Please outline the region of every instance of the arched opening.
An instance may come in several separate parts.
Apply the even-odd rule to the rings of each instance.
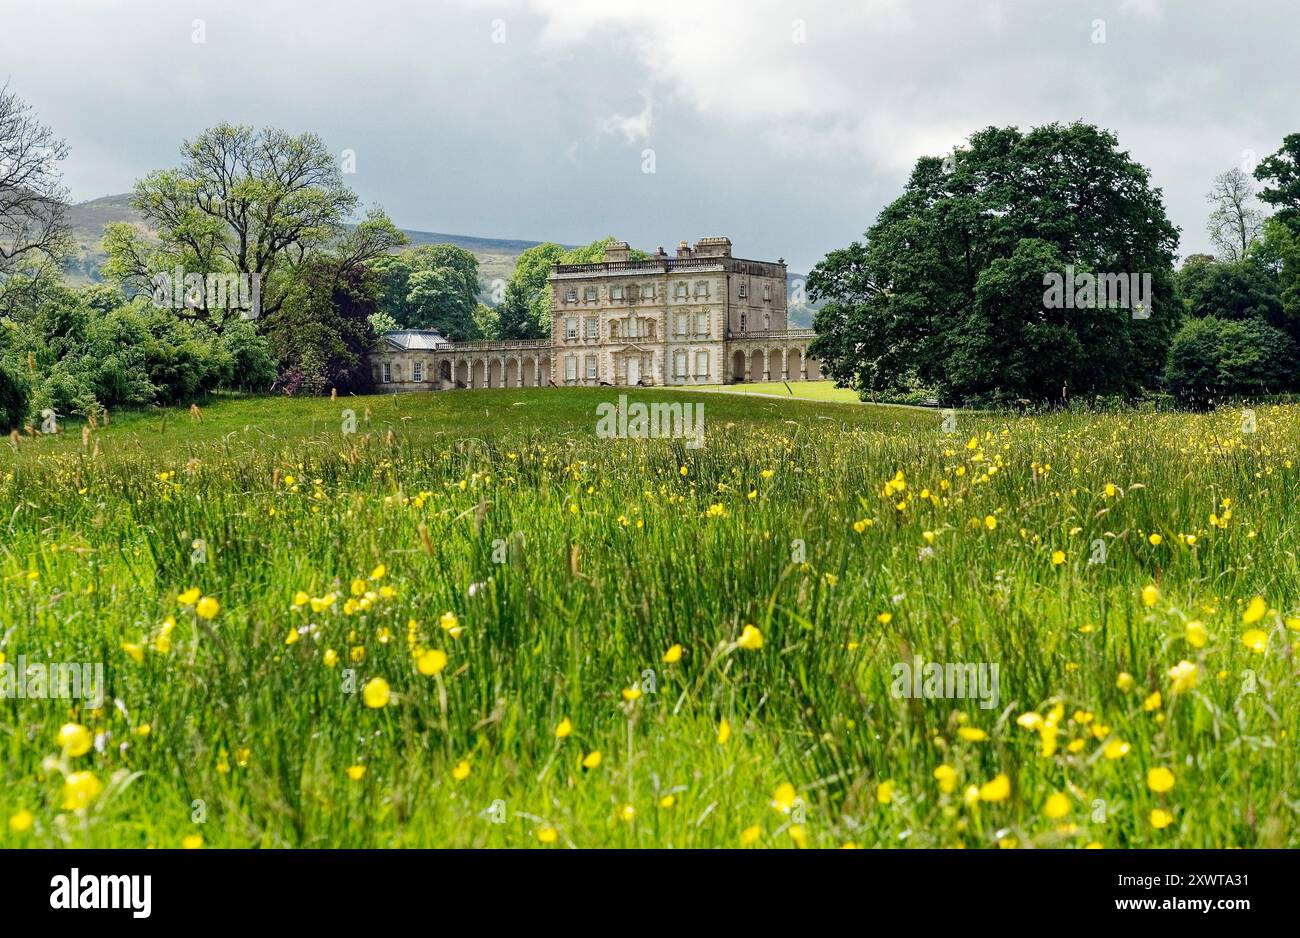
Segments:
[[[445,387],[452,384],[452,361],[444,359],[439,362],[438,367],[438,378],[440,386]]]
[[[745,353],[741,350],[736,350],[733,355],[731,380],[736,384],[745,380]]]
[[[476,360],[472,366],[472,372],[473,376],[471,386],[475,388],[481,388],[486,387],[486,368],[484,360]]]
[[[787,380],[800,380],[802,377],[802,354],[799,348],[793,348],[788,350],[787,357]]]
[[[755,349],[751,356],[749,381],[754,382],[765,380],[765,373],[764,354],[762,350]]]
[[[534,358],[528,357],[523,358],[523,386],[530,387],[536,385],[536,363]]]
[[[816,359],[810,357],[807,361],[807,376],[809,380],[822,380],[823,375],[820,364]]]
[[[539,370],[538,381],[538,385],[548,385],[551,379],[551,363],[548,356],[542,356]]]
[[[490,364],[488,387],[497,388],[503,387],[503,364],[501,359],[493,359]]]
[[[469,380],[469,366],[467,362],[463,360],[456,364],[455,371],[455,379],[457,386],[462,387],[468,386]]]
[[[519,361],[515,358],[508,358],[505,362],[504,386],[510,388],[518,387],[519,382]]]

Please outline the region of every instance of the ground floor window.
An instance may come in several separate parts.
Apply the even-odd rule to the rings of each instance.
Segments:
[[[687,373],[687,353],[683,350],[679,350],[674,353],[674,373],[677,378],[685,378]]]
[[[423,382],[423,362],[417,362],[413,363],[412,378],[414,382]]]
[[[696,352],[696,361],[695,376],[698,378],[707,377],[709,372],[709,356],[707,351],[703,350]]]
[[[565,378],[569,381],[575,381],[577,377],[577,360],[576,356],[571,355],[566,357],[565,362]]]
[[[585,362],[586,372],[586,378],[589,380],[595,380],[597,377],[597,356],[593,355],[588,355]]]
[[[392,381],[391,363],[385,361],[382,366],[382,380],[384,383],[388,383]]]

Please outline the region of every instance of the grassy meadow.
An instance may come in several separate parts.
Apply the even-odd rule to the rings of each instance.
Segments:
[[[0,649],[7,662],[102,662],[107,696],[98,709],[78,700],[0,698],[0,846],[180,847],[504,846],[519,847],[1297,847],[1300,599],[1300,407],[1260,407],[1251,433],[1239,413],[958,415],[955,434],[923,410],[654,391],[643,399],[704,402],[707,442],[597,439],[595,409],[611,391],[526,389],[321,400],[226,398],[201,409],[114,415],[110,424],[0,446]],[[921,698],[892,694],[895,664],[922,659],[998,666],[999,699]],[[355,411],[356,433],[343,433],[345,407]]]

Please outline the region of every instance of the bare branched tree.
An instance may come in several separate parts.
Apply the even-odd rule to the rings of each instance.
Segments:
[[[67,214],[67,197],[59,165],[69,152],[66,143],[38,120],[31,107],[5,86],[0,86],[0,313],[15,299],[14,290],[39,290],[71,248]]]
[[[1213,207],[1207,226],[1210,238],[1223,259],[1236,262],[1244,258],[1250,246],[1260,234],[1266,215],[1256,202],[1253,181],[1241,168],[1234,168],[1215,177],[1212,188],[1206,197]]]

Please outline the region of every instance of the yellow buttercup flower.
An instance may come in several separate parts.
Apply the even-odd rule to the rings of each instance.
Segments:
[[[1117,676],[1116,685],[1121,692],[1128,692],[1135,684],[1134,676],[1127,672],[1122,672]]]
[[[1242,634],[1241,640],[1244,645],[1257,653],[1263,654],[1266,651],[1268,636],[1265,631],[1258,629],[1251,629]]]
[[[201,597],[201,591],[197,588],[190,588],[178,595],[177,600],[180,605],[187,606],[194,605]]]
[[[417,668],[420,674],[427,676],[435,676],[444,670],[448,662],[447,654],[440,650],[426,650],[417,658]]]
[[[24,808],[14,813],[8,820],[8,826],[11,832],[18,834],[26,832],[30,830],[34,823],[34,816],[30,811]]]
[[[1172,824],[1174,819],[1172,813],[1160,808],[1155,808],[1150,812],[1149,819],[1150,823],[1155,829],[1160,830]]]
[[[1148,788],[1155,793],[1164,793],[1169,791],[1175,786],[1175,777],[1171,770],[1165,767],[1155,767],[1148,770],[1147,781]]]
[[[362,764],[355,764],[348,767],[346,771],[348,778],[354,781],[359,781],[363,779],[368,768]]]
[[[775,790],[771,804],[773,808],[784,813],[789,813],[798,799],[797,793],[792,783],[786,782],[780,784]]]
[[[744,829],[740,835],[740,842],[742,846],[749,846],[756,842],[762,836],[762,829],[757,824]]]
[[[945,764],[941,764],[933,771],[933,777],[937,780],[940,790],[945,793],[950,793],[955,790],[957,782],[957,775],[956,771],[952,766]]]
[[[1182,693],[1195,687],[1199,676],[1199,670],[1197,665],[1184,659],[1167,672],[1171,682],[1171,693],[1176,694]]]
[[[103,786],[94,773],[87,771],[69,773],[66,777],[62,790],[62,809],[67,810],[80,810],[88,806],[103,790]]]
[[[1242,620],[1244,624],[1254,624],[1264,617],[1268,608],[1267,603],[1262,596],[1254,596],[1243,613]]]
[[[717,743],[720,745],[725,745],[731,737],[731,725],[727,719],[723,718],[718,725],[717,736]]]
[[[191,834],[183,837],[181,843],[183,849],[191,850],[200,849],[204,843],[204,837],[200,834]]]
[[[557,726],[555,732],[556,739],[562,739],[568,737],[572,732],[573,727],[569,718],[565,717]]]
[[[876,788],[876,800],[879,805],[888,805],[894,801],[895,783],[889,779],[878,784]]]
[[[625,700],[629,702],[634,702],[642,696],[642,692],[637,684],[622,690],[622,695]]]
[[[550,844],[555,843],[558,839],[558,831],[552,827],[542,827],[537,832],[538,841],[544,844]]]
[[[674,644],[664,653],[662,660],[664,663],[673,664],[681,660],[683,648],[681,644]]]
[[[1116,739],[1107,743],[1103,748],[1103,754],[1106,759],[1111,760],[1117,760],[1127,755],[1130,750],[1130,745],[1122,740]]]
[[[1185,640],[1193,647],[1198,649],[1204,646],[1208,640],[1208,633],[1203,623],[1198,620],[1192,620],[1187,623],[1185,630]]]
[[[391,701],[391,690],[387,681],[382,678],[377,677],[370,680],[363,688],[363,699],[366,706],[375,709],[383,708]]]
[[[1146,698],[1143,703],[1143,710],[1149,712],[1160,708],[1162,704],[1162,697],[1160,691],[1157,690]]]
[[[1141,590],[1141,600],[1145,606],[1150,607],[1154,606],[1159,599],[1160,595],[1158,588],[1153,585],[1148,585]]]
[[[65,754],[74,757],[82,755],[89,751],[93,744],[93,738],[88,729],[84,725],[69,723],[62,726],[58,733],[58,743]]]
[[[802,849],[806,847],[807,843],[807,833],[805,825],[792,825],[787,829],[787,833],[795,843],[798,848]]]
[[[978,793],[980,801],[997,802],[1003,801],[1010,797],[1011,786],[1009,777],[1004,773],[1000,773],[979,788]]]
[[[1054,566],[1056,566],[1064,564],[1066,557],[1065,553],[1060,550],[1055,550],[1051,556],[1051,561]]]
[[[220,612],[220,606],[219,601],[210,596],[204,596],[196,602],[195,611],[197,615],[204,619],[211,620]]]
[[[1069,798],[1064,794],[1060,792],[1054,792],[1046,801],[1044,805],[1043,812],[1049,819],[1057,820],[1066,816],[1070,810],[1070,805]]]
[[[323,653],[323,662],[327,667],[331,668],[335,667],[338,663],[339,658],[338,654],[334,649],[330,648]]]
[[[738,647],[748,650],[760,650],[763,646],[763,636],[760,630],[752,625],[746,625],[743,629],[741,635],[736,643]]]
[[[466,760],[461,760],[453,767],[452,776],[456,781],[462,781],[469,777],[471,770],[470,763]]]
[[[124,643],[121,644],[121,648],[131,659],[137,663],[142,663],[144,654],[143,645],[136,643]]]
[[[982,729],[974,727],[962,727],[958,729],[958,735],[964,740],[974,742],[984,741],[988,738],[988,734]]]
[[[584,757],[581,764],[585,768],[590,770],[595,769],[602,763],[602,753],[598,750],[593,750]]]

